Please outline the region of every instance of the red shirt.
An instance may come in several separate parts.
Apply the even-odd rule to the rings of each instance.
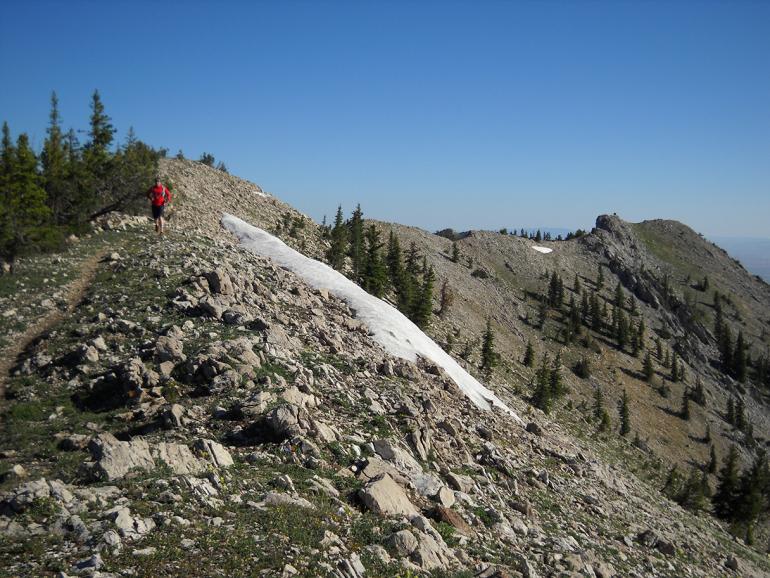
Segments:
[[[150,188],[148,192],[148,196],[150,196],[153,206],[162,206],[171,201],[171,193],[166,187],[162,185],[156,185]]]

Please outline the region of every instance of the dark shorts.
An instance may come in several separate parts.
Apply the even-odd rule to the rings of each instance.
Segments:
[[[155,206],[154,204],[152,207],[152,213],[153,219],[158,219],[162,217],[164,212],[165,205]]]

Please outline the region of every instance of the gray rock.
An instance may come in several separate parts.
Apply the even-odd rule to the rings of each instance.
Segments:
[[[183,351],[183,344],[180,340],[172,336],[166,335],[158,338],[155,349],[155,359],[159,362],[166,362],[168,361],[176,363],[182,362],[187,359]]]
[[[401,530],[391,535],[387,541],[388,546],[393,550],[398,557],[408,557],[419,548],[419,542],[412,532],[408,530]]]
[[[217,468],[223,468],[231,466],[234,464],[232,457],[228,451],[220,444],[211,440],[200,439],[195,442],[194,447],[203,457],[212,463]]]
[[[94,474],[100,479],[107,480],[113,480],[120,479],[134,469],[146,471],[154,468],[155,463],[151,454],[149,445],[144,439],[136,439],[129,442],[120,441],[111,434],[105,432],[90,441],[88,447],[95,462],[93,469]]]
[[[417,513],[417,509],[411,502],[400,486],[387,474],[383,474],[367,485],[366,487],[359,491],[359,497],[368,509],[378,514],[385,516],[405,515],[407,516]]]

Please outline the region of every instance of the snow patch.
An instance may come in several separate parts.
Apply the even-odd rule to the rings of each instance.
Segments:
[[[522,426],[522,420],[491,391],[485,387],[466,371],[460,365],[402,313],[384,301],[369,294],[342,274],[325,264],[305,256],[284,244],[281,240],[263,230],[253,226],[234,216],[225,213],[222,219],[222,226],[236,235],[243,246],[253,252],[271,259],[279,265],[295,273],[316,289],[326,289],[336,296],[346,301],[356,313],[357,318],[366,324],[377,343],[394,356],[414,362],[419,355],[441,366],[472,402],[480,408],[488,410],[495,406],[500,407]]]
[[[546,254],[550,253],[554,250],[553,249],[545,247],[539,246],[532,246],[532,249],[541,253]]]

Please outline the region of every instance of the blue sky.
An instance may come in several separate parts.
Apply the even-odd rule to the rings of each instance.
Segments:
[[[232,173],[249,179],[318,220],[341,203],[348,212],[360,201],[366,216],[421,226],[429,230],[534,226],[589,228],[599,213],[614,212],[631,221],[660,217],[678,219],[709,235],[770,236],[770,2],[416,2],[51,2],[3,2],[0,59],[5,78],[0,95],[0,120],[7,120],[14,134],[26,130],[38,147],[44,138],[51,90],[57,91],[65,127],[86,128],[90,93],[97,87],[122,138],[130,124],[144,141],[196,158],[206,150],[225,162]]]

